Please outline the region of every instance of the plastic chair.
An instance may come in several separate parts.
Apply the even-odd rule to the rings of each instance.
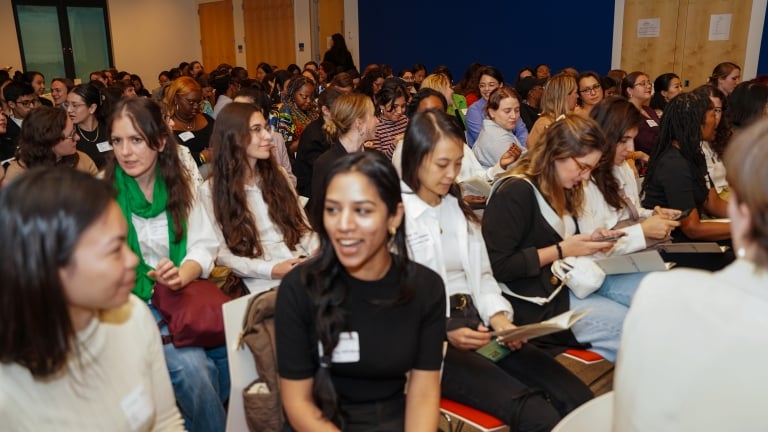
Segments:
[[[482,432],[492,432],[506,430],[506,425],[500,420],[486,413],[460,403],[443,398],[440,402],[440,411],[448,426],[448,432],[461,432],[466,424],[470,425],[474,428]]]
[[[243,405],[243,389],[258,377],[252,353],[247,349],[237,349],[244,316],[249,300],[258,293],[253,293],[225,303],[222,307],[224,322],[231,386],[226,427],[227,432],[242,432],[248,430]]]
[[[613,417],[614,393],[611,391],[600,396],[584,404],[573,411],[560,421],[551,432],[581,432],[585,431],[596,432],[610,432],[612,428]]]

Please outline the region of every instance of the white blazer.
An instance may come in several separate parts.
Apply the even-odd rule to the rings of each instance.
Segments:
[[[451,212],[449,217],[461,234],[458,239],[460,258],[468,280],[467,292],[471,294],[483,322],[488,325],[489,318],[499,312],[504,312],[511,322],[513,318],[513,310],[511,304],[503,297],[498,283],[493,276],[485,243],[478,225],[468,222],[461,210],[455,197],[448,195],[444,197],[446,206]],[[430,207],[416,195],[405,182],[401,182],[402,194],[405,211],[406,234],[411,259],[433,270],[445,280],[447,276],[444,257],[445,251],[442,244],[439,221],[425,211]],[[447,302],[446,316],[449,316],[449,306]]]

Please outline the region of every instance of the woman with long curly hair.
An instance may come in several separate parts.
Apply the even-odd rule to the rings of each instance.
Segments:
[[[270,150],[272,145],[271,128],[267,123],[262,111],[249,104],[234,102],[225,107],[214,129],[211,142],[214,155],[211,178],[199,189],[201,201],[214,225],[214,230],[221,245],[217,260],[219,264],[228,266],[238,275],[242,277],[251,292],[263,291],[275,285],[286,273],[312,253],[316,247],[316,241],[285,170],[277,164]]]

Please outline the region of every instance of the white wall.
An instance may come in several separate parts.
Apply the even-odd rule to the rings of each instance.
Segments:
[[[148,88],[155,88],[157,73],[176,66],[183,61],[200,60],[202,56],[197,5],[212,0],[108,0],[113,54],[116,68],[140,75]],[[0,51],[0,68],[10,66],[17,70],[22,70],[21,57],[18,44],[11,0],[0,0],[0,40],[5,41]],[[312,51],[310,17],[310,0],[294,0],[295,46],[296,63],[300,66],[312,59]],[[359,52],[357,0],[344,0],[346,42],[356,63],[359,64]],[[243,23],[242,0],[233,0],[233,21],[236,45],[245,44]],[[245,54],[237,52],[236,59],[238,65],[246,66]],[[322,56],[326,45],[320,44],[321,52],[317,56]],[[301,53],[298,47],[303,41],[305,49]]]
[[[154,88],[157,84],[156,76],[159,72],[176,66],[183,61],[200,60],[202,56],[199,24],[196,0],[108,0],[108,4],[115,65],[119,70],[126,70],[140,75],[148,88]]]

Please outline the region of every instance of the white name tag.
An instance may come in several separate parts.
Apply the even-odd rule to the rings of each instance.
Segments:
[[[123,412],[127,418],[130,426],[132,430],[138,430],[149,421],[153,414],[153,409],[152,404],[142,384],[137,387],[133,390],[125,397],[121,400],[121,407]]]
[[[190,131],[186,131],[180,134],[179,133],[179,138],[184,142],[186,142],[195,137],[195,135]]]
[[[333,363],[352,363],[359,362],[360,356],[359,336],[358,332],[342,332],[339,336],[339,340],[331,358]]]
[[[148,227],[149,235],[150,239],[164,239],[169,237],[167,217],[163,217],[159,218],[152,219],[148,221]]]
[[[427,245],[431,242],[431,238],[429,234],[425,233],[409,232],[407,236],[407,243],[412,249]]]
[[[656,120],[651,119],[647,119],[646,121],[649,126],[652,127],[657,127],[658,125],[658,123],[654,121]]]
[[[104,141],[96,144],[97,148],[100,152],[104,152],[111,151],[114,149],[108,141]]]

